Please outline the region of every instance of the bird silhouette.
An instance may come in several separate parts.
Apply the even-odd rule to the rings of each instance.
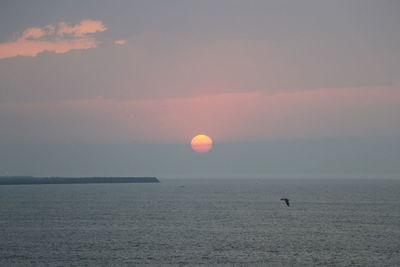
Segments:
[[[287,198],[281,198],[280,200],[285,202],[285,204],[289,207],[290,206],[289,199]]]

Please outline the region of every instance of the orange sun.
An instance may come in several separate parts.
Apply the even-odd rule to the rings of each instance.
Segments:
[[[209,151],[211,150],[213,146],[213,142],[211,138],[209,136],[205,135],[198,135],[194,137],[193,138],[191,141],[191,146],[193,150],[200,153],[204,153]]]

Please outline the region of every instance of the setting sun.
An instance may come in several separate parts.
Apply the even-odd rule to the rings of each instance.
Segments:
[[[209,151],[211,150],[213,146],[213,142],[211,138],[209,136],[205,135],[198,135],[194,137],[193,138],[191,141],[191,146],[193,150],[200,153],[204,153]]]

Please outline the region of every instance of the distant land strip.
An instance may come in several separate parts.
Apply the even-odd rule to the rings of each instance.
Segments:
[[[156,177],[45,177],[23,176],[0,176],[0,185],[25,185],[48,184],[84,184],[107,183],[161,183]]]

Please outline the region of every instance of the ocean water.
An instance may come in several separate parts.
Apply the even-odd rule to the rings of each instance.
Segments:
[[[73,185],[34,185],[0,186],[0,266],[194,266],[198,265],[215,266],[378,266],[400,266],[400,180],[327,180],[285,179],[281,180],[231,179],[161,179],[161,184],[95,184]],[[280,200],[281,196],[291,199],[291,207],[286,207]]]

